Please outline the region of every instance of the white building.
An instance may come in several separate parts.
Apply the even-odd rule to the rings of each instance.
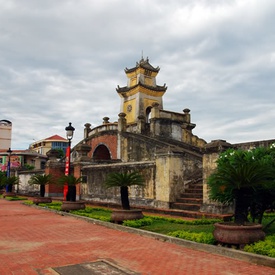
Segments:
[[[7,149],[11,148],[11,141],[12,127],[12,123],[10,121],[6,120],[0,120],[0,150],[9,150]]]

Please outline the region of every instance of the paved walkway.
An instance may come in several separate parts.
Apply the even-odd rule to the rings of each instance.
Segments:
[[[195,250],[170,243],[162,242],[151,238],[107,228],[103,226],[94,224],[69,216],[63,216],[47,211],[23,205],[19,202],[11,202],[0,198],[0,275],[7,275],[31,275],[35,274],[46,275],[60,274],[64,275],[93,274],[136,274],[157,275],[196,274],[223,275],[246,274],[268,275],[275,274],[275,269],[264,266],[260,266],[221,256]]]

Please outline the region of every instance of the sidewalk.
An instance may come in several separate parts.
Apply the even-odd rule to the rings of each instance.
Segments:
[[[202,275],[207,274],[211,275],[260,274],[268,275],[275,274],[275,269],[269,267],[256,265],[229,258],[200,251],[138,235],[109,228],[69,216],[61,216],[49,211],[22,205],[22,202],[13,202],[0,199],[0,275],[7,275],[31,275],[35,274],[44,275],[60,274],[64,275],[115,274],[123,274],[170,275],[183,274]]]

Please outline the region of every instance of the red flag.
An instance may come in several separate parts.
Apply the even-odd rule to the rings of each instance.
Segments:
[[[66,152],[66,156],[65,171],[65,175],[69,175],[70,165],[70,146],[68,146]],[[66,200],[66,199],[68,191],[68,184],[65,184],[64,187],[63,191],[64,197],[65,202]]]

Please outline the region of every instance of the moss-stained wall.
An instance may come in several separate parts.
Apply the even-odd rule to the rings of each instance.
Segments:
[[[202,176],[201,170],[202,166],[201,161],[192,157],[192,156],[186,154],[174,153],[167,153],[169,154],[157,155],[156,158],[156,206],[158,207],[169,208],[171,202],[175,202],[185,190],[188,185],[192,180],[201,178]]]
[[[129,194],[131,205],[149,205],[153,206],[153,202],[155,195],[155,163],[149,161],[147,162],[134,162],[125,164],[125,163],[108,164],[96,165],[87,165],[82,168],[82,175],[87,177],[87,183],[84,184],[81,190],[81,198],[87,200],[91,200],[101,202],[117,203],[120,204],[120,192],[119,188],[115,188],[105,189],[104,182],[108,174],[113,172],[134,171],[139,171],[144,178],[145,182],[145,187],[136,186],[132,186],[129,190]]]
[[[224,140],[213,140],[205,146],[205,153],[203,156],[203,204],[201,208],[202,213],[203,212],[212,213],[217,213],[221,214],[226,213],[232,213],[233,211],[233,205],[223,205],[219,203],[211,201],[209,198],[209,192],[207,182],[208,178],[214,171],[217,166],[216,161],[218,158],[220,153],[231,147],[232,147],[232,145]]]

